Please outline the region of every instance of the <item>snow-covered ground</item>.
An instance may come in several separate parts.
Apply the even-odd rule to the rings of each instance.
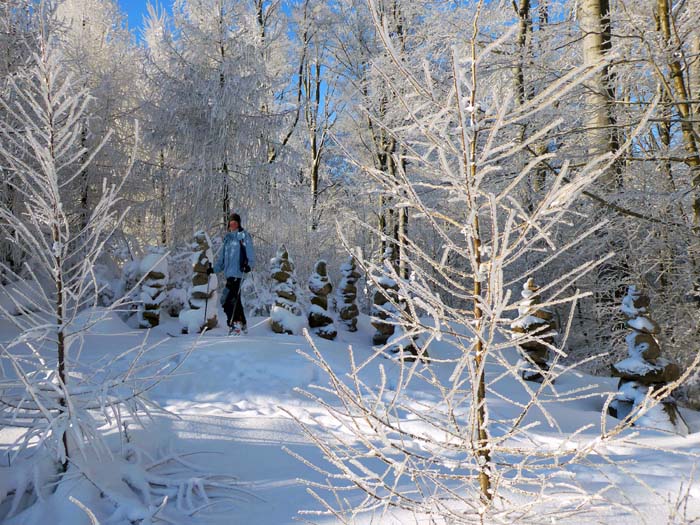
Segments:
[[[203,514],[193,518],[191,523],[280,525],[298,522],[300,510],[319,510],[319,506],[299,479],[322,481],[321,476],[285,451],[285,447],[318,464],[325,464],[319,451],[308,440],[290,414],[318,432],[344,432],[337,421],[321,407],[294,390],[327,381],[319,369],[296,351],[310,349],[304,337],[272,334],[265,318],[249,319],[249,334],[238,337],[228,337],[223,327],[199,337],[192,336],[168,337],[180,327],[175,319],[168,319],[150,332],[150,340],[166,340],[153,351],[163,355],[192,351],[175,374],[152,390],[149,396],[171,414],[157,414],[146,430],[132,429],[134,442],[151,451],[168,449],[194,454],[189,460],[211,473],[236,477],[240,491],[226,513]],[[625,445],[608,452],[620,465],[601,465],[578,473],[578,482],[593,491],[613,479],[620,494],[607,494],[609,498],[643,509],[649,523],[683,522],[700,518],[700,482],[683,491],[691,481],[700,451],[700,415],[683,410],[692,433],[685,438],[643,429]],[[616,380],[569,372],[556,383],[560,391],[593,386],[600,395],[550,406],[560,432],[543,423],[523,446],[546,449],[564,446],[573,433],[588,423],[590,427],[574,440],[599,434],[602,420],[613,426],[616,420],[601,417],[603,393],[616,390]],[[114,354],[139,341],[146,332],[132,330],[114,315],[91,328],[85,345],[91,358]],[[341,330],[337,341],[316,340],[319,350],[338,371],[348,369],[348,344],[359,358],[368,358],[373,352],[370,344],[372,329],[366,316],[361,318],[358,332],[351,334]],[[49,499],[40,511],[24,517],[22,523],[50,523],[70,525],[89,522],[87,515],[70,504],[60,505]],[[5,455],[11,451],[18,429],[0,428],[0,451]],[[361,522],[386,523],[411,523],[413,518],[396,514],[377,517],[365,516]],[[639,516],[611,508],[609,518],[616,523],[640,523]],[[430,350],[434,358],[450,352],[445,343],[435,343]],[[378,359],[390,375],[399,368],[392,360]],[[518,397],[519,385],[503,383],[509,397]],[[6,322],[0,320],[0,334],[5,341],[12,333]],[[493,400],[492,412],[507,411],[507,404]],[[314,522],[337,523],[333,517],[311,516]],[[448,374],[447,364],[433,363],[439,374]],[[361,494],[346,494],[350,502],[361,499]],[[672,515],[675,508],[685,509],[675,519]],[[676,505],[676,498],[685,494],[687,499]],[[645,483],[658,493],[652,498]],[[486,372],[495,378],[496,369]]]

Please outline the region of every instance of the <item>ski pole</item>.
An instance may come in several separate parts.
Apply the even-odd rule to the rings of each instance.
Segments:
[[[207,285],[205,299],[204,319],[203,332],[206,327],[208,323],[207,314],[208,302],[210,286],[210,279],[211,275],[208,271],[207,274]],[[209,263],[209,267],[211,268],[211,260]]]

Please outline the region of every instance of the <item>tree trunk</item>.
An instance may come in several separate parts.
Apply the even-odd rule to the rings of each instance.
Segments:
[[[682,52],[680,44],[674,36],[672,31],[671,14],[671,8],[669,0],[657,0],[657,12],[660,29],[664,39],[670,48],[669,56],[673,58],[669,64],[670,83],[667,87],[672,93],[672,97],[680,117],[680,122],[684,145],[687,155],[685,162],[691,169],[691,184],[695,187],[692,207],[693,215],[693,224],[700,225],[700,158],[697,141],[694,133],[692,121],[694,114],[692,105],[689,101],[689,92],[684,78],[683,69],[680,59]]]
[[[306,71],[305,89],[307,94],[307,101],[305,113],[309,138],[309,149],[311,204],[310,215],[311,228],[314,232],[318,227],[318,219],[317,212],[319,193],[319,177],[324,138],[318,139],[319,128],[322,124],[319,113],[321,105],[321,67],[318,55],[314,64],[307,64]]]
[[[514,69],[514,88],[517,105],[523,105],[526,99],[524,72],[524,65],[528,51],[528,37],[531,30],[530,9],[530,4],[529,0],[520,0],[517,10],[518,20],[518,33],[516,42],[517,48],[516,52],[517,54],[516,63]]]
[[[61,232],[59,228],[59,218],[63,213],[58,184],[56,183],[54,201],[50,217],[53,257],[54,263],[52,275],[56,291],[55,313],[57,333],[57,370],[61,395],[58,401],[62,412],[68,411],[67,394],[66,353],[64,327],[64,315],[65,301],[63,265],[63,250]],[[47,101],[50,111],[47,126],[49,130],[48,147],[51,159],[51,165],[55,167],[59,164],[56,159],[55,115],[53,113],[50,93]],[[62,464],[62,469],[65,473],[68,467],[69,453],[67,428],[63,428],[61,438],[64,460]]]
[[[228,227],[229,219],[231,211],[230,210],[230,198],[229,177],[229,173],[228,166],[225,160],[222,165],[222,173],[223,177],[222,186],[222,207],[224,227],[224,231],[227,231]]]
[[[700,115],[700,28],[696,27],[691,39],[691,58],[689,62],[690,92],[691,99],[695,101],[693,108],[693,115]],[[694,124],[696,133],[700,133],[700,122],[695,121]]]
[[[65,340],[65,336],[63,326],[64,321],[63,317],[64,307],[63,272],[62,255],[59,253],[54,253],[54,275],[56,290],[56,312],[57,338],[57,368],[61,392],[67,391]],[[62,464],[63,473],[67,471],[69,455],[68,440],[67,429],[64,429],[61,437],[61,441],[64,451],[64,460]],[[60,244],[61,240],[58,225],[52,225],[52,239],[54,247]],[[64,412],[68,410],[66,397],[62,394],[59,400],[59,404]],[[58,210],[55,210],[55,217],[59,214]]]
[[[520,0],[519,4],[515,5],[518,18],[518,32],[516,41],[517,49],[517,56],[513,74],[515,99],[517,105],[521,106],[534,95],[534,90],[526,86],[525,77],[525,65],[531,61],[532,48],[531,44],[532,34],[532,24],[530,0]],[[546,170],[545,166],[538,166],[529,177],[529,191],[525,198],[527,209],[531,211],[535,209],[536,195],[544,189]],[[538,141],[533,146],[534,154],[539,156],[547,151],[546,141]],[[539,5],[540,13],[539,28],[541,31],[547,17],[547,11],[546,4]],[[525,139],[527,128],[523,125],[520,137],[521,141]]]
[[[160,241],[162,246],[167,246],[167,226],[166,183],[166,174],[164,154],[162,148],[159,154],[160,182],[160,229],[161,237]]]
[[[408,233],[408,224],[409,220],[408,207],[403,206],[399,209],[398,226],[398,246],[400,251],[399,256],[399,274],[402,279],[409,279],[409,269],[406,256],[406,241]]]
[[[80,179],[82,183],[80,205],[80,225],[81,231],[85,229],[89,221],[90,214],[89,205],[89,171],[87,167],[85,167],[81,175]],[[81,157],[81,163],[85,164],[88,158],[87,147],[87,127],[84,121],[81,130],[81,147],[84,148],[85,152]]]
[[[478,210],[475,192],[477,180],[477,145],[478,131],[477,112],[470,112],[468,126],[461,125],[461,140],[463,169],[466,176],[465,185],[468,198],[467,207],[467,215],[473,213],[471,228],[467,234],[467,242],[470,243],[474,259],[472,264],[474,332],[475,336],[474,355],[475,383],[472,387],[474,392],[474,414],[475,418],[472,438],[475,443],[478,466],[478,477],[482,502],[489,505],[493,498],[490,470],[491,454],[486,411],[485,364],[486,352],[481,335],[483,327],[483,311],[481,304],[483,292],[480,277],[483,260],[482,255],[482,243]],[[477,96],[477,72],[476,59],[478,55],[476,47],[477,29],[476,19],[470,45],[471,51],[471,59],[469,106],[475,107]],[[462,112],[461,100],[463,99],[456,70],[454,70],[454,78],[460,122],[465,122],[466,117]],[[471,137],[467,137],[467,129],[474,130]]]
[[[585,66],[599,69],[586,84],[587,92],[586,96],[588,117],[587,121],[588,153],[590,157],[615,152],[619,149],[619,140],[616,129],[616,124],[613,114],[613,105],[615,97],[614,82],[608,65],[601,66],[605,61],[611,48],[610,6],[608,0],[581,0],[579,11],[580,26],[583,33],[583,58]],[[620,166],[616,165],[598,180],[607,187],[612,183],[620,185]]]
[[[383,259],[388,246],[386,231],[387,229],[387,223],[385,211],[386,199],[384,195],[380,194],[379,197],[378,207],[379,211],[378,216],[378,222],[377,226],[380,233],[380,260]]]

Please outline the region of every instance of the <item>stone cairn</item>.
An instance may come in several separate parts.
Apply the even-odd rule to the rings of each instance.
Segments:
[[[529,335],[533,338],[517,344],[526,358],[521,361],[520,374],[524,380],[542,383],[549,369],[547,362],[549,345],[552,345],[556,334],[556,323],[550,310],[539,306],[541,298],[535,294],[540,289],[534,282],[533,278],[529,278],[524,285],[521,293],[522,299],[518,305],[519,318],[511,326],[515,338],[521,338],[525,335]]]
[[[356,301],[357,297],[357,288],[356,284],[360,276],[356,268],[356,263],[354,257],[350,256],[347,262],[340,266],[340,271],[342,276],[338,286],[338,290],[336,300],[337,311],[341,321],[346,327],[349,332],[353,332],[357,331],[357,322],[359,311]]]
[[[189,291],[188,308],[181,313],[179,319],[182,325],[182,333],[198,333],[205,329],[210,330],[216,327],[218,323],[217,313],[218,305],[218,280],[216,274],[209,275],[206,270],[214,263],[209,236],[203,231],[197,231],[194,236],[194,241],[192,245],[193,253],[191,258],[192,266],[192,283]],[[205,319],[205,309],[207,318]]]
[[[138,317],[139,321],[139,327],[148,329],[159,325],[161,304],[167,295],[166,291],[166,287],[168,279],[168,264],[165,255],[165,250],[161,248],[151,248],[140,264],[139,270],[141,275],[145,275],[141,285]]]
[[[281,246],[276,255],[270,262],[271,275],[273,282],[272,290],[276,295],[275,301],[271,311],[271,329],[276,333],[296,334],[300,332],[300,328],[304,324],[302,310],[298,303],[298,286],[294,270],[294,266],[285,247]]]
[[[371,323],[376,331],[373,337],[373,345],[385,345],[394,333],[395,329],[395,324],[386,322],[391,318],[396,319],[398,313],[394,303],[397,303],[399,286],[395,280],[385,275],[380,275],[376,280],[378,287],[375,291],[373,298],[373,304],[370,312],[372,319]],[[384,255],[384,261],[386,265],[391,259],[391,249],[390,247]]]
[[[611,366],[613,376],[620,378],[616,396],[609,406],[609,412],[613,417],[624,419],[638,407],[643,404],[647,394],[659,389],[680,377],[680,370],[677,365],[661,356],[661,349],[656,336],[661,331],[658,323],[651,318],[649,310],[650,300],[648,296],[634,286],[630,286],[622,302],[621,310],[627,319],[626,325],[633,331],[625,338],[629,357]],[[688,429],[677,409],[674,398],[668,396],[658,405],[650,409],[636,421],[637,424],[671,431],[682,434],[688,434]]]
[[[327,263],[321,260],[316,263],[314,269],[314,273],[310,276],[308,286],[312,294],[311,303],[311,308],[308,317],[309,326],[316,335],[326,339],[333,340],[337,335],[333,320],[328,313],[328,296],[332,290],[332,285],[329,281],[327,270]]]
[[[398,354],[397,358],[407,362],[413,362],[419,359],[424,363],[430,363],[430,357],[428,348],[419,341],[421,338],[415,335],[408,337],[405,325],[397,324],[394,333],[389,339],[387,343],[389,352],[394,354]],[[404,318],[405,321],[409,320]]]

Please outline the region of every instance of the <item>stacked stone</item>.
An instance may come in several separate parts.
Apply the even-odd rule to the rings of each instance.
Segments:
[[[398,301],[398,295],[399,285],[392,278],[382,275],[376,279],[378,287],[375,291],[373,298],[373,304],[370,312],[372,319],[371,323],[376,331],[373,337],[373,345],[385,345],[394,333],[396,324],[385,322],[390,319],[396,320],[398,313],[395,305]],[[390,264],[392,253],[389,247],[383,257],[386,265]]]
[[[293,264],[285,247],[283,245],[277,252],[275,257],[270,261],[271,275],[273,282],[272,290],[276,295],[275,301],[271,311],[271,328],[276,333],[295,334],[301,332],[301,327],[305,324],[302,311],[298,302],[299,290]]]
[[[425,339],[421,343],[419,336],[407,336],[407,331],[405,327],[399,324],[395,326],[395,332],[390,338],[387,343],[387,349],[394,354],[398,354],[397,358],[406,362],[413,362],[419,359],[425,363],[430,363],[430,357],[427,346],[424,345]]]
[[[633,331],[625,338],[629,357],[611,366],[612,374],[620,379],[616,397],[609,406],[609,414],[622,420],[638,407],[644,404],[647,394],[659,389],[680,377],[680,370],[677,365],[661,356],[661,349],[656,337],[660,330],[659,324],[651,318],[649,310],[650,300],[648,296],[634,286],[630,286],[622,302],[621,310],[627,319],[626,326]],[[673,398],[667,397],[661,404],[648,410],[646,414],[637,420],[638,424],[685,434],[689,432],[687,426],[680,416]]]
[[[210,330],[216,327],[218,323],[217,313],[218,303],[218,282],[216,274],[207,274],[208,268],[214,263],[211,248],[211,241],[205,231],[197,231],[194,236],[194,241],[192,245],[193,253],[191,258],[192,266],[192,284],[189,291],[188,308],[179,315],[183,333],[198,333],[205,329]]]
[[[357,295],[357,288],[356,284],[360,276],[356,269],[356,265],[354,257],[350,256],[347,262],[340,266],[340,271],[342,276],[338,288],[338,292],[336,300],[338,314],[342,322],[346,327],[348,331],[353,332],[357,331],[357,319],[359,314],[359,310],[356,303]]]
[[[326,339],[333,340],[337,335],[333,320],[328,313],[328,296],[332,290],[332,285],[329,280],[327,272],[327,263],[322,260],[317,262],[314,269],[314,273],[310,276],[308,285],[312,294],[311,303],[311,309],[308,316],[308,322],[312,332],[321,337]]]
[[[549,370],[549,366],[547,362],[549,350],[548,345],[552,345],[556,331],[556,323],[550,310],[539,306],[541,298],[535,295],[539,288],[531,277],[524,285],[521,293],[522,299],[518,305],[519,316],[517,321],[511,324],[511,329],[514,333],[514,338],[521,338],[525,335],[531,335],[532,339],[517,344],[526,358],[521,362],[520,375],[524,380],[541,383]]]
[[[161,248],[151,248],[148,255],[140,262],[140,274],[145,275],[141,285],[138,317],[140,328],[151,328],[159,325],[161,304],[166,297],[166,287],[168,279],[168,268],[167,259],[165,256],[165,250]]]

